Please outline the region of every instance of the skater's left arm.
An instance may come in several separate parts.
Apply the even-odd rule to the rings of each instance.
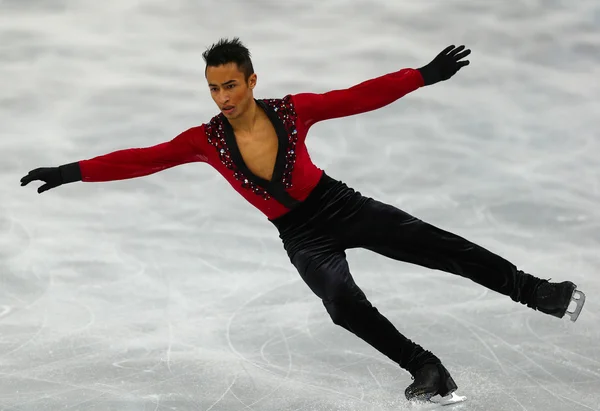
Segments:
[[[466,50],[462,47],[449,46],[437,55],[429,64],[417,69],[407,68],[365,81],[346,89],[335,90],[323,93],[301,93],[292,96],[298,118],[308,128],[319,121],[358,114],[378,109],[388,105],[409,93],[421,87],[433,84],[450,78],[462,67],[469,64],[469,61],[458,61],[470,54],[470,50]]]
[[[323,93],[301,93],[292,96],[297,115],[307,128],[320,121],[354,115],[378,109],[390,104],[400,98],[424,85],[423,78],[417,69],[406,68],[399,71],[368,80],[346,89],[333,90]]]

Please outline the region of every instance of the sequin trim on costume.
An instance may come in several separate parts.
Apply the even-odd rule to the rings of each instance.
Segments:
[[[251,181],[240,171],[236,167],[231,157],[229,148],[226,143],[224,130],[222,120],[217,116],[212,119],[205,127],[206,133],[209,143],[215,147],[218,153],[220,161],[224,164],[226,168],[233,171],[233,175],[236,180],[241,182],[242,188],[251,190],[256,194],[261,196],[266,200],[270,199],[271,195]]]
[[[292,173],[296,160],[296,146],[298,138],[296,125],[297,116],[290,94],[282,99],[264,99],[263,101],[273,109],[283,123],[287,132],[288,140],[285,165],[282,177],[282,183],[286,189],[290,188],[292,185]]]
[[[286,190],[292,186],[292,174],[296,160],[296,146],[298,138],[296,126],[296,122],[297,116],[290,96],[287,96],[282,99],[266,99],[262,100],[274,111],[282,122],[286,131],[288,138],[284,168],[281,182]],[[269,200],[271,196],[267,191],[250,180],[238,169],[232,159],[229,148],[226,142],[223,120],[219,114],[204,126],[209,143],[217,150],[219,158],[223,165],[228,169],[233,171],[234,178],[242,183],[241,186],[252,191],[256,194],[262,196],[265,200]]]

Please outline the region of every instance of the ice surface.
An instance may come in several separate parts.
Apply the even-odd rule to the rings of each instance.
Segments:
[[[273,226],[233,191],[209,165],[186,165],[140,179],[99,184],[75,183],[38,196],[35,183],[22,189],[18,180],[32,168],[57,165],[121,149],[154,145],[207,120],[217,112],[203,77],[202,51],[221,36],[240,36],[252,51],[259,80],[256,98],[346,87],[401,68],[423,65],[448,44],[466,44],[473,49],[470,65],[450,81],[422,89],[385,108],[358,116],[317,124],[307,139],[314,160],[331,174],[364,193],[392,203],[425,220],[466,237],[510,259],[522,269],[546,278],[574,280],[589,298],[576,324],[541,315],[459,277],[397,262],[358,249],[348,253],[354,276],[374,304],[404,333],[441,357],[470,401],[447,410],[598,410],[600,402],[599,256],[600,236],[600,115],[600,4],[595,0],[498,2],[466,1],[280,1],[0,0],[0,408],[4,410],[389,410],[420,409],[406,403],[402,394],[411,377],[362,341],[333,324],[321,304],[290,266]]]

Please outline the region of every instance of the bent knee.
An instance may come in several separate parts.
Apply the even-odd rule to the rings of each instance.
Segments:
[[[323,303],[334,324],[342,326],[348,323],[348,320],[363,316],[366,311],[373,310],[374,308],[370,302],[364,296],[350,299],[346,299],[327,301],[323,301]]]

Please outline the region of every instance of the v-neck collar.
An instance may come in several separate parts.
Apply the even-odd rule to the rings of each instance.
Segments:
[[[276,159],[272,175],[271,180],[267,180],[252,173],[245,163],[238,147],[233,128],[225,116],[221,114],[223,122],[226,142],[231,154],[233,162],[244,175],[251,181],[264,188],[268,188],[281,184],[281,180],[285,165],[288,136],[284,125],[277,115],[264,101],[254,99],[257,104],[265,113],[274,127],[278,140],[278,146]]]

